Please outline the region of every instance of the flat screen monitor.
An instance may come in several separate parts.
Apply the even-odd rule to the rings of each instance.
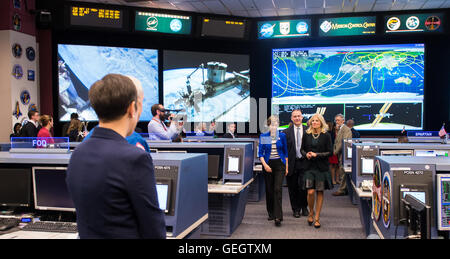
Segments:
[[[219,167],[220,160],[220,156],[218,155],[208,155],[208,178],[212,178],[215,179],[219,178],[219,171],[220,165]]]
[[[426,192],[422,191],[402,191],[403,195],[402,196],[404,199],[407,194],[408,194],[414,197],[420,201],[421,202],[425,204],[426,204]]]
[[[291,111],[290,107],[303,106],[307,114],[319,112],[329,121],[333,121],[335,115],[340,112],[348,119],[354,119],[356,130],[421,130],[423,126],[423,121],[425,48],[424,44],[393,44],[389,45],[374,45],[290,48],[272,50],[272,114],[280,114],[280,126],[286,126],[290,122],[281,120],[283,113]]]
[[[178,115],[186,115],[187,122],[209,122],[213,121],[220,122],[248,122],[250,118],[250,82],[249,55],[198,52],[176,51],[164,51],[164,70],[163,74],[164,82],[164,107],[168,109],[181,110]]]
[[[413,150],[381,150],[380,153],[381,156],[413,156],[414,153]]]
[[[3,168],[0,171],[0,206],[23,207],[29,207],[31,202],[31,170],[23,168],[24,169],[14,168],[9,169]]]
[[[75,207],[72,199],[70,196],[66,183],[67,168],[61,167],[33,167],[32,171],[33,175],[34,199],[35,209],[40,210],[66,211],[75,212]]]
[[[228,173],[240,173],[240,168],[239,170],[240,164],[240,157],[232,156],[228,156]]]
[[[373,174],[374,170],[374,159],[364,158],[361,159],[362,170],[362,174]]]
[[[415,150],[415,156],[419,156],[434,157],[448,157],[449,155],[449,151],[447,150]]]
[[[222,19],[206,17],[202,19],[201,36],[206,37],[218,37],[233,38],[244,39],[246,34],[247,20]]]
[[[352,147],[347,147],[347,158],[350,159],[352,158]]]
[[[70,117],[71,113],[78,113],[81,120],[90,121],[97,121],[98,117],[93,109],[90,105],[88,94],[90,87],[98,80],[108,74],[113,73],[133,76],[141,82],[144,93],[143,110],[139,120],[144,121],[148,121],[152,119],[151,106],[159,101],[158,72],[158,50],[152,49],[144,49],[115,47],[62,44],[58,44],[58,88],[59,98],[58,115],[60,121],[70,121]]]
[[[437,201],[438,229],[442,231],[450,231],[450,174],[437,174]]]
[[[170,179],[157,178],[159,179],[156,179],[156,188],[158,197],[158,201],[160,209],[166,213],[168,213],[170,209],[170,205],[171,181]]]

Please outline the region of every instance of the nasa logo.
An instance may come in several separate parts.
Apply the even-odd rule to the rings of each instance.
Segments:
[[[170,29],[175,32],[179,32],[182,28],[182,22],[178,19],[173,19],[170,23]]]
[[[265,24],[263,24],[260,29],[260,33],[261,37],[268,38],[272,36],[274,31],[273,29],[275,25],[274,23],[274,25],[267,23]]]

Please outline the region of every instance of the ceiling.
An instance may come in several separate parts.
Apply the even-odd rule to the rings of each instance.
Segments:
[[[249,17],[287,16],[292,15],[319,14],[362,12],[394,11],[407,10],[415,10],[445,8],[450,8],[450,0],[165,0],[141,1],[132,3],[126,2],[131,0],[72,0],[79,2],[86,2],[145,7],[163,9],[179,10],[193,12],[218,14]]]

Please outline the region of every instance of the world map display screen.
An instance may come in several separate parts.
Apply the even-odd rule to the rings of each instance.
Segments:
[[[152,120],[151,107],[154,103],[159,103],[158,72],[158,50],[99,46],[60,44],[58,46],[58,71],[59,111],[59,117],[60,121],[69,121],[71,113],[77,113],[82,121],[96,121],[98,118],[89,101],[88,92],[93,83],[100,79],[104,76],[111,73],[134,76],[141,82],[144,93],[143,110],[139,120],[144,121]]]
[[[295,109],[301,109],[306,122],[315,112],[324,115],[326,121],[333,121],[336,114],[341,113],[345,116],[346,120],[351,119],[355,121],[355,129],[360,130],[416,130],[423,129],[424,73],[424,44],[396,44],[394,45],[374,45],[278,49],[273,49],[272,74],[272,114],[280,115],[280,126],[285,127],[289,124],[291,111]]]

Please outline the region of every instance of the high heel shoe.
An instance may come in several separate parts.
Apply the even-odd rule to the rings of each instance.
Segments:
[[[315,228],[317,229],[321,227],[320,221],[319,220],[315,220],[314,227]],[[318,225],[315,224],[318,223]]]

